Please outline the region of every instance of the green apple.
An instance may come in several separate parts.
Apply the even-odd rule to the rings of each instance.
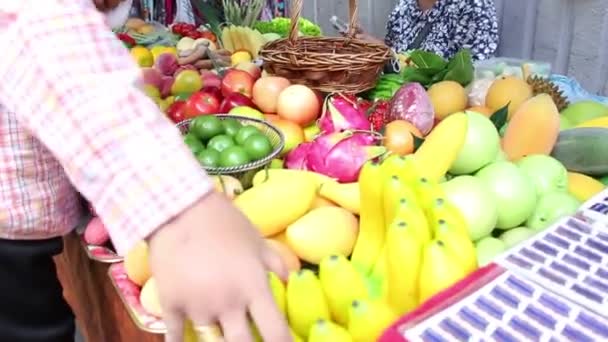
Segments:
[[[265,120],[264,114],[258,110],[247,106],[238,106],[231,109],[228,114],[242,116],[261,120]]]
[[[504,231],[499,237],[505,244],[508,249],[526,240],[531,237],[538,232],[529,228],[521,226]]]
[[[561,218],[576,213],[581,203],[573,196],[566,192],[554,191],[545,194],[541,196],[533,213],[528,219],[525,226],[537,231],[543,230]]]
[[[486,165],[494,161],[500,149],[500,138],[494,125],[490,119],[484,115],[475,112],[467,111],[465,114],[468,120],[467,132],[465,137],[465,141],[456,159],[448,171],[452,174],[457,175],[469,174],[480,169]]]
[[[305,128],[304,127],[304,131],[305,141],[308,142],[312,141],[317,135],[321,132],[319,126],[315,123],[311,125]]]
[[[465,175],[455,177],[448,181],[441,184],[447,199],[457,207],[461,212],[466,220],[468,226],[470,238],[474,241],[489,235],[497,223],[498,209],[492,194],[480,180],[472,176]]]
[[[586,101],[581,101],[571,104],[561,112],[561,115],[573,125],[575,126],[579,124],[599,117],[608,116],[608,107],[598,102],[588,100]]]
[[[284,162],[282,159],[276,158],[274,159],[272,159],[269,168],[272,169],[283,169],[284,167]]]
[[[575,127],[574,126],[566,116],[562,115],[559,116],[560,120],[560,131],[568,129]]]
[[[496,159],[495,158],[494,162],[504,161],[508,161],[508,159],[506,153],[501,149],[500,148],[497,154]]]
[[[561,191],[566,192],[568,188],[568,174],[566,169],[561,162],[554,158],[546,155],[539,154],[535,155],[529,155],[517,161],[516,165],[527,175],[534,184],[538,196],[542,196],[546,193],[554,191]]]
[[[523,171],[518,168],[514,163],[503,161],[493,163],[480,170],[476,175],[494,196],[496,205],[498,209],[498,215],[496,227],[503,229],[512,228],[521,225],[533,212],[535,208],[537,200],[536,190],[532,182]]]
[[[507,245],[500,239],[489,236],[476,242],[475,246],[476,248],[477,259],[479,267],[485,266],[493,261],[496,256],[507,250]]]

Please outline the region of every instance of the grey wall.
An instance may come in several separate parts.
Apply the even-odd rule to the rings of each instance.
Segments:
[[[566,74],[577,79],[588,91],[608,96],[608,0],[495,0],[501,24],[501,44],[499,50],[501,56],[528,58],[550,62],[555,73]],[[360,24],[378,37],[384,36],[386,19],[397,0],[359,0]],[[347,21],[348,0],[305,0],[304,15],[320,24],[327,34],[335,34],[328,20],[333,14]]]

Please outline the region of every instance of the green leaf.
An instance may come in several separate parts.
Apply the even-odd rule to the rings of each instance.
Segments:
[[[409,55],[410,58],[415,65],[420,68],[439,70],[444,69],[448,63],[445,59],[435,53],[421,50],[413,50]]]
[[[474,70],[473,63],[470,51],[467,49],[462,49],[454,55],[454,56],[449,62],[446,68],[448,70],[443,79],[444,80],[448,80],[455,81],[459,83],[463,86],[467,86],[473,79],[474,74]]]
[[[496,128],[498,130],[499,130],[504,126],[507,121],[508,115],[508,109],[510,102],[509,103],[495,112],[490,116],[490,119]]]
[[[414,151],[418,150],[419,147],[424,143],[425,139],[417,137],[418,136],[413,135],[414,141]]]
[[[412,70],[414,71],[407,73],[409,74],[402,76],[406,83],[407,82],[415,82],[423,84],[427,84],[431,82],[431,77],[422,72],[421,72],[417,69]]]
[[[443,80],[445,77],[445,76],[449,70],[448,69],[444,69],[433,76],[431,80],[432,83],[436,83]]]

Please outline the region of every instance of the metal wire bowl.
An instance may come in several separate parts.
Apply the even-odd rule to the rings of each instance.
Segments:
[[[250,187],[254,175],[260,170],[269,165],[272,160],[278,156],[283,149],[284,145],[284,137],[280,130],[271,124],[265,121],[253,118],[235,115],[221,114],[214,115],[221,120],[229,118],[235,119],[243,125],[250,125],[259,129],[261,133],[268,137],[273,147],[273,151],[266,157],[240,166],[232,167],[203,167],[208,174],[213,175],[228,175],[234,177],[239,180],[244,187]],[[188,133],[190,124],[193,119],[188,119],[177,124],[178,128],[183,135]]]

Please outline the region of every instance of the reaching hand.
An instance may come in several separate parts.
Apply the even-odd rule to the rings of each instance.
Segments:
[[[164,319],[168,329],[166,340],[170,342],[183,342],[183,323],[186,318],[192,319],[195,328],[220,324],[226,342],[253,342],[248,317],[253,319],[264,341],[271,342],[283,342],[292,341],[285,318],[280,312],[273,298],[268,281],[268,271],[273,271],[285,280],[287,271],[280,258],[268,249],[255,229],[242,214],[221,194],[213,192],[154,234],[149,238],[151,267],[157,283]]]

